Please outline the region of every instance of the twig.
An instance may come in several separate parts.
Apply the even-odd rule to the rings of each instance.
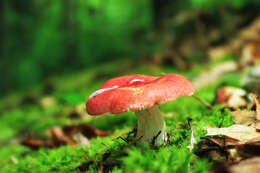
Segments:
[[[213,108],[213,106],[209,103],[203,99],[198,96],[194,94],[193,96],[192,94],[192,96],[206,106],[207,108],[212,110]]]
[[[192,151],[196,142],[194,135],[194,131],[192,123],[192,119],[190,118],[189,117],[188,121],[191,131],[190,145],[187,147],[191,150],[189,151]]]
[[[127,143],[129,143],[127,139],[123,138],[122,136],[118,136],[117,139],[120,139]]]
[[[131,134],[134,134],[134,138],[135,136],[136,138],[137,128],[133,128],[128,134],[126,138],[127,140],[129,138]]]
[[[157,135],[153,137],[152,142],[152,146],[156,146],[155,145],[156,140],[161,133],[161,129],[157,134]]]

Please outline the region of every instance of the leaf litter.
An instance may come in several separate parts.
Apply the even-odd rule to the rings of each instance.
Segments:
[[[249,94],[249,100],[246,106],[251,110],[237,110],[231,111],[235,124],[231,126],[222,128],[208,127],[205,128],[207,132],[206,137],[201,137],[202,141],[198,145],[199,147],[197,153],[199,155],[209,155],[214,160],[221,160],[221,162],[216,162],[216,164],[221,163],[224,171],[233,173],[248,172],[252,173],[259,172],[260,168],[258,165],[260,164],[260,120],[260,100],[257,96],[253,94]],[[213,166],[211,172],[218,172],[219,167]],[[234,104],[241,101],[238,98],[233,100]],[[224,105],[230,108],[236,108],[229,105],[225,104]]]
[[[48,130],[49,135],[47,135],[44,140],[40,138],[35,135],[29,135],[24,139],[20,143],[32,149],[38,149],[42,147],[46,147],[51,148],[58,147],[64,145],[72,145],[70,146],[78,145],[89,146],[91,145],[89,139],[99,137],[105,137],[111,134],[111,133],[100,130],[86,124],[82,124],[78,125],[71,125],[60,127],[54,127]]]

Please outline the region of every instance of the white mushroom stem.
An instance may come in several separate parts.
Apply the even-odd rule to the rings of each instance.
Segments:
[[[135,112],[138,119],[138,123],[137,132],[136,138],[138,143],[149,142],[147,143],[152,143],[157,146],[164,144],[167,140],[166,125],[163,117],[161,116],[159,108],[157,106],[153,106],[153,107],[143,110],[137,111]]]

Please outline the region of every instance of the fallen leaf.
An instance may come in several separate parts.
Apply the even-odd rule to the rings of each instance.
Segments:
[[[55,146],[66,145],[76,145],[76,142],[65,134],[64,133],[62,129],[58,127],[55,127],[51,129],[52,138],[54,142],[57,145]]]
[[[28,137],[22,140],[21,143],[21,144],[30,148],[34,150],[36,150],[40,148],[41,147],[54,147],[54,144],[40,139],[36,139],[31,136],[29,137]]]
[[[257,132],[255,128],[248,126],[236,124],[226,128],[214,128],[208,127],[206,128],[207,132],[207,136],[211,136],[222,135],[226,136],[230,138],[238,140],[237,144],[244,144],[249,141],[255,140],[260,140],[260,133]]]
[[[94,138],[99,136],[104,137],[109,135],[112,134],[95,128],[89,125],[83,124],[79,125],[73,125],[61,127],[54,127],[49,130],[50,134],[50,136],[45,139],[40,139],[36,137],[31,135],[20,142],[22,144],[29,147],[33,149],[38,149],[41,147],[50,147],[50,148],[54,147],[58,147],[64,145],[72,145],[70,146],[79,145],[90,146],[89,138]]]
[[[229,146],[230,145],[234,145],[238,144],[239,140],[233,138],[227,137],[223,137],[213,136],[211,137],[201,137],[201,139],[205,139],[210,141],[216,144],[221,147]]]
[[[240,88],[227,86],[226,87],[222,87],[217,90],[216,95],[216,101],[217,103],[222,105],[228,108],[232,108],[235,109],[245,107],[247,106],[247,101],[242,97],[246,96],[246,91]]]
[[[85,136],[90,139],[90,138],[94,138],[98,136],[104,137],[110,135],[110,133],[97,129],[89,125],[85,124],[82,124],[78,125],[73,125],[65,126],[62,128],[65,134],[70,135],[70,136],[79,132],[83,134]]]
[[[236,124],[247,125],[245,126],[252,125],[255,121],[255,113],[256,115],[255,111],[237,110],[239,111],[231,111],[231,115],[234,117],[234,121]]]

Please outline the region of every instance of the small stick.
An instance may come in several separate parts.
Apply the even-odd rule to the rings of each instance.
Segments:
[[[120,139],[127,143],[128,143],[128,140],[122,137],[123,136],[118,136],[120,137],[117,137],[117,139]]]
[[[158,137],[161,133],[161,129],[157,134],[157,135],[153,137],[152,142],[153,147],[155,144],[155,142]]]
[[[192,96],[206,106],[207,108],[212,110],[213,108],[213,106],[209,103],[203,99],[198,96],[194,94]]]
[[[128,134],[126,138],[127,140],[129,138],[131,134],[134,134],[134,138],[135,136],[136,138],[137,128],[133,128]]]
[[[191,131],[190,145],[187,147],[191,150],[189,151],[192,151],[196,142],[194,135],[194,131],[192,123],[192,119],[190,118],[189,117],[188,121]]]

